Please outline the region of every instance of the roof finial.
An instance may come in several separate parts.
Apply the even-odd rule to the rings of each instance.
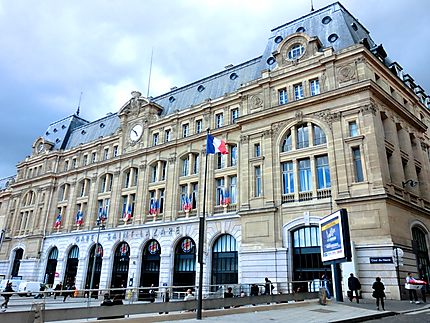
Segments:
[[[151,54],[150,65],[148,81],[147,94],[147,98],[149,98],[150,89],[151,75],[152,69],[153,53],[153,49],[152,47]]]
[[[76,116],[79,116],[80,112],[80,105],[83,92],[81,91],[78,105],[76,113]]]
[[[311,0],[311,12],[315,11],[314,10],[313,4],[313,0]]]

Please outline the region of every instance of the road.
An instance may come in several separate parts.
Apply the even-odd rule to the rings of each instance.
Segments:
[[[381,322],[398,323],[402,322],[413,323],[419,323],[430,322],[430,309],[424,309],[422,310],[394,316],[387,317],[375,320],[367,321],[368,322]]]

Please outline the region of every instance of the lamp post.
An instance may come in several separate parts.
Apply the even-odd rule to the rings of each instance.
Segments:
[[[99,241],[100,231],[105,228],[104,221],[102,222],[100,218],[101,217],[99,217],[96,222],[96,224],[98,227],[96,242],[96,246],[95,247],[93,260],[91,276],[89,288],[90,288],[90,291],[88,293],[88,299],[92,298],[91,297],[93,287],[95,271],[97,257],[100,255],[98,255]]]

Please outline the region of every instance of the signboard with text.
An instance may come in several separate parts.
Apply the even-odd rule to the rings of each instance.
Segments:
[[[321,248],[321,256],[323,262],[344,261],[349,261],[351,256],[348,221],[346,209],[342,209],[321,219],[319,223],[320,228]]]

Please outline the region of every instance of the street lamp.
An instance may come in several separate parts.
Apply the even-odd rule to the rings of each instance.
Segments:
[[[91,297],[93,287],[95,271],[97,257],[99,256],[98,250],[99,248],[99,241],[100,231],[105,229],[105,225],[101,218],[99,217],[98,216],[96,223],[96,224],[98,228],[96,243],[93,260],[91,276],[89,288],[90,288],[90,291],[88,293],[88,299],[92,298]]]

